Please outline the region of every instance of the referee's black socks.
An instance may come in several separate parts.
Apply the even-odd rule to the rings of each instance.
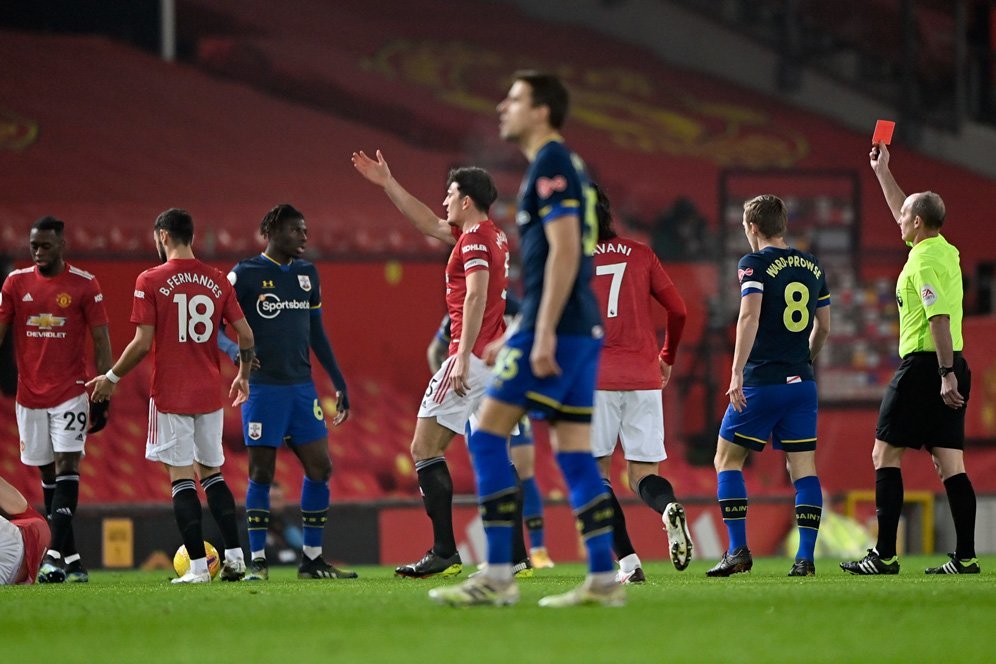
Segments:
[[[878,527],[878,535],[875,549],[882,560],[889,560],[896,556],[897,536],[898,525],[901,516],[904,498],[903,480],[900,468],[894,467],[884,467],[876,470],[876,482],[875,499]]]
[[[966,473],[961,473],[945,479],[944,484],[947,494],[956,532],[956,547],[955,556],[960,560],[967,560],[976,557],[974,537],[976,516],[976,495],[972,485]]]

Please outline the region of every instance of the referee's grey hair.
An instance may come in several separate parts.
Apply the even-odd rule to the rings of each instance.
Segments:
[[[938,229],[942,227],[946,214],[946,210],[945,205],[942,199],[937,193],[931,191],[927,191],[918,194],[911,203],[910,210],[914,218],[918,216],[922,219],[927,227],[933,229]]]

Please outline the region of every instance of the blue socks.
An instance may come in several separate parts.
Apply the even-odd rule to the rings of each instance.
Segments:
[[[821,517],[823,500],[821,486],[817,476],[808,476],[793,482],[796,489],[796,515],[800,538],[796,558],[814,561],[814,553]]]
[[[250,480],[248,486],[246,497],[247,522],[250,554],[261,554],[265,549],[266,539],[270,516],[270,484],[258,483]]]
[[[613,540],[613,510],[609,493],[605,490],[596,462],[590,451],[581,452],[557,452],[556,457],[569,488],[569,500],[579,524],[580,530],[588,551],[589,571],[593,574],[610,572],[614,570],[612,546]]]
[[[737,549],[747,546],[746,535],[746,522],[748,502],[746,488],[742,471],[736,470],[718,472],[718,481],[717,496],[720,504],[723,520],[728,532],[729,542],[728,552],[731,553]]]
[[[314,481],[305,477],[302,487],[301,496],[301,503],[302,521],[305,547],[321,547],[330,500],[330,491],[328,481]]]
[[[509,457],[506,438],[477,429],[470,436],[468,443],[476,479],[481,513],[487,541],[489,565],[510,565],[512,560],[513,529],[516,525],[516,496],[518,489],[518,482]]]
[[[523,496],[523,518],[529,534],[530,548],[539,548],[544,546],[543,502],[534,476],[521,481]]]

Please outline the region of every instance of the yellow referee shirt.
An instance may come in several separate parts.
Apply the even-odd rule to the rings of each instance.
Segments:
[[[950,319],[950,330],[954,351],[961,351],[964,345],[962,333],[963,303],[963,290],[959,251],[941,235],[920,241],[911,249],[906,263],[898,278],[896,296],[899,309],[899,324],[900,330],[899,353],[901,358],[913,352],[936,350],[933,339],[929,331],[929,319],[938,315],[947,315]]]

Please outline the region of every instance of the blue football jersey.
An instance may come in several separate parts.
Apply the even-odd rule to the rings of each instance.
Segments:
[[[283,266],[262,254],[238,263],[228,276],[254,335],[256,353],[261,366],[250,375],[250,382],[287,385],[311,381],[310,346],[311,315],[320,315],[321,300],[319,276],[316,267],[307,260],[296,259]]]
[[[744,256],[737,265],[742,297],[751,293],[762,293],[762,301],[758,332],[744,371],[744,386],[754,386],[813,380],[814,376],[810,361],[809,338],[816,308],[830,305],[830,295],[823,270],[814,256],[791,248],[783,249],[769,246],[758,252]]]
[[[529,332],[534,330],[544,283],[544,270],[550,248],[544,230],[544,223],[572,212],[578,216],[582,247],[580,267],[556,330],[558,335],[599,336],[601,322],[595,297],[590,287],[590,281],[593,270],[592,256],[597,238],[597,224],[594,211],[594,192],[589,188],[584,163],[560,141],[550,141],[539,150],[522,183],[516,220],[520,232],[524,296],[522,302],[520,331]]]

